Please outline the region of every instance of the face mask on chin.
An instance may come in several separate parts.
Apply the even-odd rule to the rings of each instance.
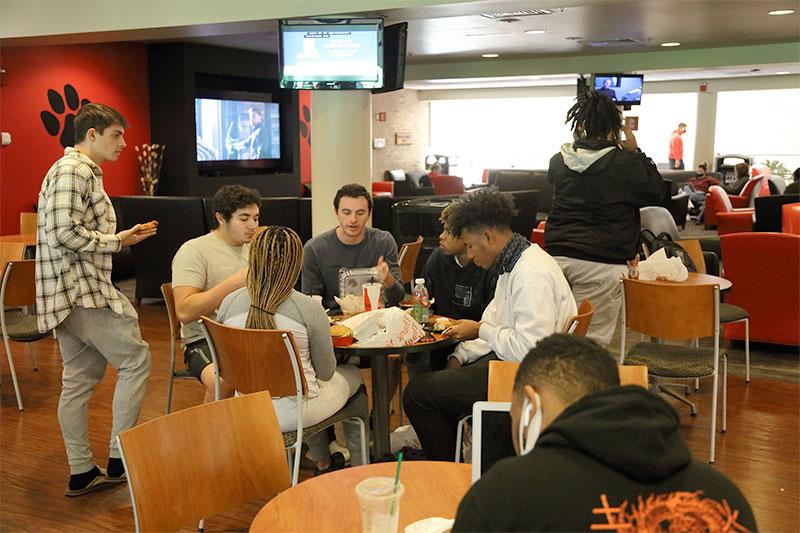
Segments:
[[[524,455],[528,453],[533,449],[540,434],[542,422],[541,400],[538,393],[534,393],[535,407],[530,403],[527,397],[524,398],[521,411],[520,422],[518,430],[518,440],[520,455]],[[527,431],[524,430],[527,425]]]

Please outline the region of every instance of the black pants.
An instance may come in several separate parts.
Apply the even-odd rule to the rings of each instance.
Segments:
[[[429,459],[435,460],[452,461],[455,453],[456,436],[458,421],[472,413],[472,406],[477,401],[486,401],[488,391],[488,361],[497,359],[493,352],[472,364],[456,369],[448,369],[416,376],[408,385],[403,396],[404,409]]]
[[[669,168],[672,169],[678,169],[683,170],[684,168],[684,163],[682,159],[671,159],[670,157],[669,162]]]

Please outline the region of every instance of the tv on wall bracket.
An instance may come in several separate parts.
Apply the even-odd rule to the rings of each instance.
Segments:
[[[306,19],[302,20],[282,20],[279,25],[280,47],[280,87],[291,89],[330,90],[381,89],[384,83],[383,46],[383,19]]]
[[[593,76],[593,88],[597,93],[602,94],[608,97],[616,104],[624,106],[626,109],[633,105],[640,105],[643,91],[643,75],[639,74],[607,73],[595,73]]]

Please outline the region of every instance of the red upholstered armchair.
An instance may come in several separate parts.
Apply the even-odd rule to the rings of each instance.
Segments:
[[[786,204],[782,206],[782,232],[796,235],[800,235],[800,203],[792,203],[790,204]]]
[[[393,196],[394,192],[394,182],[390,181],[382,181],[378,182],[372,182],[372,195],[375,196],[381,195],[382,196]]]
[[[711,186],[706,197],[705,206],[705,227],[718,226],[718,214],[723,213],[746,213],[749,217],[749,227],[743,222],[744,218],[737,219],[736,224],[736,228],[740,231],[752,231],[752,216],[754,212],[754,208],[749,208],[735,209],[731,203],[730,198],[726,192],[720,186]],[[718,234],[723,235],[722,230]]]
[[[742,190],[740,195],[729,195],[729,199],[733,208],[743,208],[754,207],[754,198],[760,196],[766,196],[770,195],[768,180],[761,176],[755,176],[748,181]]]
[[[465,190],[462,178],[456,176],[446,175],[429,175],[429,178],[434,189],[434,195],[456,195],[463,194]]]
[[[723,276],[732,282],[731,291],[725,297],[726,302],[742,307],[750,313],[750,340],[755,341],[800,346],[800,256],[800,236],[782,233],[754,232],[721,236],[721,243],[724,271]],[[724,326],[724,336],[729,339],[743,340],[745,332],[742,322]]]

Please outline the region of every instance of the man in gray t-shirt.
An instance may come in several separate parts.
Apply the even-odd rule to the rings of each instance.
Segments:
[[[324,308],[338,308],[333,296],[339,296],[339,273],[341,269],[376,267],[383,281],[383,299],[386,306],[396,306],[403,298],[405,293],[400,276],[397,245],[392,235],[388,232],[366,226],[372,211],[372,198],[363,186],[349,183],[338,190],[334,200],[334,206],[339,225],[335,228],[308,241],[304,247],[302,275],[302,292],[311,295],[321,295]]]

